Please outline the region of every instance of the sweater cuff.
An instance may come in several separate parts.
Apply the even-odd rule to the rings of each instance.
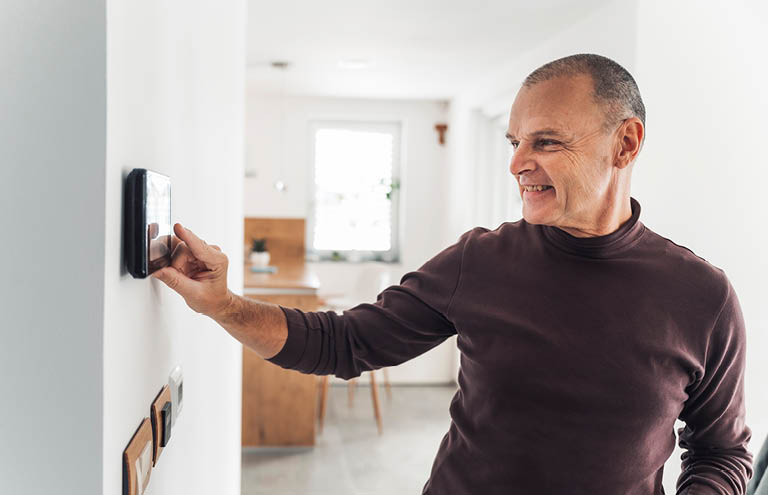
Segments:
[[[300,311],[294,308],[290,308],[279,306],[286,316],[288,332],[287,338],[281,350],[274,356],[266,360],[279,366],[288,369],[294,369],[300,362],[304,354],[307,345],[308,333],[308,328],[305,320]]]

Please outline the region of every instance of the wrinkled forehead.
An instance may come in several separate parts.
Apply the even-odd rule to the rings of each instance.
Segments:
[[[577,78],[560,78],[538,83],[530,87],[524,87],[518,92],[510,111],[508,133],[514,136],[522,136],[540,129],[556,129],[567,134],[576,132],[580,129],[590,128],[602,121],[603,112],[592,96],[591,81]]]
[[[563,112],[556,112],[548,114],[533,112],[520,117],[511,111],[507,132],[508,139],[518,140],[530,140],[537,137],[548,136],[560,139],[567,142],[575,139],[580,135],[580,131],[588,130],[588,125],[581,119],[575,119],[570,117]]]

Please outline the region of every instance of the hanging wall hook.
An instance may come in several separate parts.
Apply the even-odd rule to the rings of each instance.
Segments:
[[[444,145],[445,143],[445,133],[447,129],[447,124],[443,123],[439,123],[435,125],[435,126],[436,131],[437,129],[438,135],[439,144]]]

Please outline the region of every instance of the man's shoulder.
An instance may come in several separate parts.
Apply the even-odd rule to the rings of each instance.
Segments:
[[[724,270],[712,263],[689,247],[668,238],[651,230],[646,225],[646,244],[652,248],[651,255],[658,258],[675,278],[693,286],[714,294],[725,294],[728,290],[729,280]]]
[[[517,232],[522,232],[528,224],[522,219],[515,221],[506,221],[501,223],[496,227],[492,229],[488,227],[480,226],[476,226],[471,229],[464,232],[461,237],[468,241],[469,240],[476,242],[494,242],[510,235],[514,235]]]
[[[660,249],[660,254],[671,258],[684,264],[704,270],[716,272],[721,272],[722,270],[714,265],[691,248],[662,235],[652,230],[646,226],[646,234],[657,249]]]

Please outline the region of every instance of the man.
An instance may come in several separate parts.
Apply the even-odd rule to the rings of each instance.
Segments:
[[[307,312],[235,296],[226,287],[227,256],[176,224],[178,240],[172,265],[154,274],[182,295],[191,308],[212,317],[239,340],[275,364],[308,373],[353,377],[366,370],[395,365],[425,352],[456,333],[461,356],[459,387],[450,407],[452,423],[439,448],[424,494],[528,494],[663,495],[662,470],[675,445],[674,422],[678,417],[687,424],[678,431],[683,454],[677,494],[743,494],[752,472],[752,454],[745,449],[752,433],[746,425],[744,400],[745,328],[738,297],[724,271],[646,227],[639,219],[640,205],[630,194],[630,174],[645,137],[645,109],[634,78],[616,62],[598,55],[581,54],[554,60],[528,75],[511,108],[507,137],[515,151],[509,168],[520,184],[524,218],[492,229],[477,227],[378,295],[375,303],[363,303],[343,312]]]

